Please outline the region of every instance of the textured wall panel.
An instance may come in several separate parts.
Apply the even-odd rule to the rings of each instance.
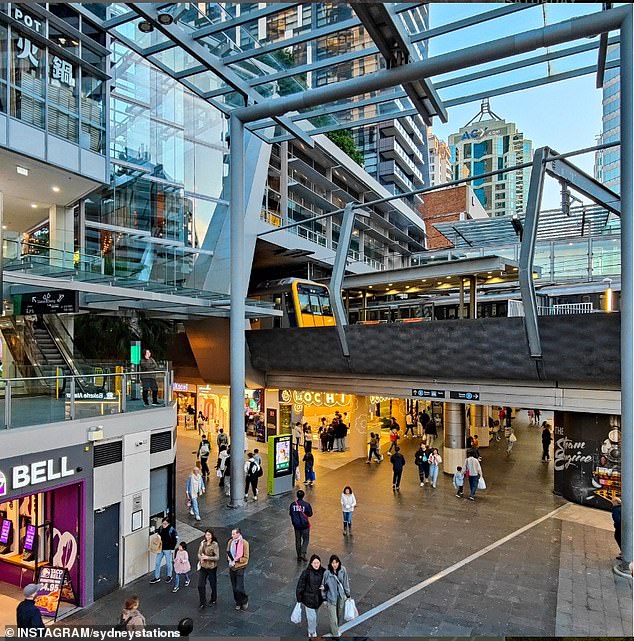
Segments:
[[[530,357],[522,318],[506,318],[444,321],[415,324],[354,325],[346,328],[351,355],[349,359],[342,357],[335,328],[276,329],[247,332],[247,337],[254,367],[265,372],[281,371],[296,372],[369,374],[467,380],[557,381],[563,383],[595,383],[602,387],[607,385],[618,386],[620,381],[620,318],[617,313],[540,317],[540,330],[544,358],[541,379],[535,363]]]

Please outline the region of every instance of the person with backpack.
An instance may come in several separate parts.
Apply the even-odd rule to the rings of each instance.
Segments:
[[[178,538],[176,530],[170,523],[169,519],[164,518],[161,525],[156,532],[160,538],[161,542],[161,549],[157,552],[155,562],[155,570],[154,577],[149,584],[155,584],[161,582],[161,577],[160,572],[163,559],[165,559],[166,569],[167,574],[166,583],[171,583],[173,576],[173,556],[176,546]]]
[[[297,495],[297,500],[291,503],[289,507],[289,514],[294,531],[296,552],[298,561],[307,560],[306,554],[309,543],[311,524],[309,518],[313,516],[312,506],[304,498],[305,494],[303,490],[298,490]]]
[[[191,566],[186,542],[181,541],[176,552],[174,560],[174,569],[176,577],[174,587],[172,591],[174,593],[178,592],[180,588],[180,583],[181,577],[183,577],[185,587],[189,586],[190,582],[190,578]]]
[[[144,617],[139,610],[140,602],[138,596],[132,596],[126,600],[120,618],[117,628],[123,631],[141,631],[145,629],[146,623],[145,617]]]
[[[429,465],[427,455],[425,449],[424,444],[421,440],[421,442],[418,449],[415,454],[414,463],[418,468],[419,472],[420,486],[423,487],[429,475]]]
[[[258,501],[258,480],[262,473],[261,467],[257,463],[254,458],[254,453],[249,452],[244,466],[245,476],[245,500],[248,499],[248,495],[249,487],[251,487],[254,500]]]
[[[325,571],[321,564],[320,556],[313,554],[307,567],[300,575],[296,588],[296,601],[303,604],[306,613],[308,638],[313,638],[317,636],[317,624],[318,610],[324,600],[322,589],[323,578]]]
[[[211,606],[216,605],[217,595],[217,568],[219,560],[219,546],[216,538],[214,534],[210,529],[206,529],[204,536],[199,546],[197,555],[199,567],[198,582],[199,604],[199,609],[204,609],[207,604]],[[209,603],[206,599],[206,586],[209,582],[211,593]]]
[[[396,490],[400,490],[400,486],[401,478],[403,470],[405,464],[405,460],[403,456],[400,452],[400,448],[397,446],[394,453],[391,457],[391,461],[393,469],[393,483],[392,487]]]
[[[312,442],[307,442],[305,446],[305,453],[303,459],[302,459],[305,464],[305,480],[304,485],[309,485],[313,486],[316,478],[314,470],[314,456],[312,452]]]
[[[194,467],[187,481],[186,492],[190,506],[190,515],[195,516],[196,522],[201,520],[199,509],[198,500],[206,491],[204,479],[199,468],[198,467]]]
[[[224,446],[227,450],[229,445],[229,440],[227,434],[225,434],[223,428],[220,428],[219,432],[217,436],[217,445],[220,452],[220,448]]]
[[[201,468],[202,474],[205,479],[209,479],[209,472],[208,459],[211,453],[211,445],[206,434],[204,433],[197,452],[197,456],[201,463]]]
[[[351,595],[348,574],[346,569],[337,555],[333,554],[330,558],[327,570],[324,572],[322,582],[322,591],[326,605],[329,619],[330,631],[331,636],[335,637],[339,637],[339,627],[344,621],[345,602]]]
[[[224,445],[220,447],[217,462],[215,468],[217,472],[217,476],[219,479],[219,487],[224,487],[224,474],[226,467],[226,462],[229,455],[227,450],[227,446]]]
[[[367,461],[367,465],[371,463],[373,457],[378,461],[376,462],[381,462],[381,458],[380,454],[378,450],[378,445],[379,441],[375,433],[371,432],[370,434],[369,449]]]

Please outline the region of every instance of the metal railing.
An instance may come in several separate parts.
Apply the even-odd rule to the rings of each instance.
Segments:
[[[556,304],[549,306],[537,306],[537,314],[541,316],[556,315],[564,315],[581,314],[596,313],[602,311],[594,309],[593,302],[584,302],[582,303],[576,303]],[[518,300],[508,300],[508,317],[525,317],[523,301]]]
[[[5,429],[29,427],[63,421],[125,413],[145,409],[153,400],[150,384],[144,385],[142,380],[154,379],[157,392],[157,405],[168,406],[173,401],[173,372],[169,368],[149,372],[123,371],[112,373],[98,373],[90,375],[66,375],[13,378],[0,378],[0,419]],[[144,394],[149,404],[144,403]]]

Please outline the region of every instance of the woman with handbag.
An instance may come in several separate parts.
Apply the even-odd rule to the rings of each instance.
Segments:
[[[219,546],[216,538],[212,530],[206,528],[204,536],[198,549],[198,579],[199,609],[203,609],[208,605],[212,606],[216,604],[217,594],[217,569],[219,558]],[[211,593],[209,602],[206,601],[206,584],[209,583]]]
[[[308,566],[302,573],[299,578],[296,588],[296,598],[297,602],[303,604],[306,612],[308,637],[313,638],[317,636],[317,612],[324,600],[321,589],[323,578],[325,571],[321,564],[320,557],[314,554],[310,558]]]
[[[338,556],[333,554],[330,558],[327,570],[324,572],[321,589],[325,600],[329,619],[330,631],[332,637],[339,637],[339,625],[344,622],[345,608],[346,601],[350,596],[350,590],[348,574],[346,568],[342,565]]]

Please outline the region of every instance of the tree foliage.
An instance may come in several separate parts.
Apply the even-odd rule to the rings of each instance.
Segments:
[[[361,150],[357,146],[351,131],[343,129],[329,132],[325,135],[355,162],[362,167],[364,166],[364,156]]]

